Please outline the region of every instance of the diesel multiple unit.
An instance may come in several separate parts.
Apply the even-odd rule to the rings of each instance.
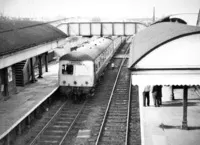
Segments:
[[[84,45],[69,53],[61,57],[59,61],[59,79],[60,93],[69,96],[71,96],[73,100],[77,100],[79,98],[83,98],[87,94],[91,93],[99,78],[103,73],[103,72],[110,60],[113,55],[119,47],[121,43],[123,43],[125,39],[124,37],[101,37],[89,43]]]

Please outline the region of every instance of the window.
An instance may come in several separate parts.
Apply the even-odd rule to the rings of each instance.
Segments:
[[[65,65],[62,65],[62,74],[65,74]]]
[[[73,65],[69,64],[65,65],[63,63],[62,68],[62,74],[66,74],[71,75],[73,74]]]
[[[91,69],[89,65],[75,65],[75,70],[74,75],[78,76],[83,75],[90,75],[92,70]]]
[[[68,72],[66,73],[72,75],[73,73],[73,65],[67,65],[66,71]]]

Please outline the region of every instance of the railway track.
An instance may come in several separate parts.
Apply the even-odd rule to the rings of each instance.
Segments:
[[[121,66],[118,75],[116,79],[115,84],[113,87],[112,92],[110,95],[109,101],[103,118],[100,124],[101,124],[98,134],[92,141],[94,141],[90,144],[101,145],[125,145],[132,144],[139,145],[141,144],[140,125],[139,103],[138,98],[138,87],[136,86],[132,86],[131,83],[131,75],[129,71],[126,66],[127,64],[127,59],[121,63]],[[120,51],[124,53],[124,50]],[[127,47],[129,46],[127,43]]]
[[[129,117],[130,107],[131,81],[130,77],[130,73],[128,69],[123,67],[127,65],[127,61],[125,58],[122,62],[120,67],[113,87],[107,107],[104,116],[97,139],[95,143],[95,145],[103,144],[128,144]]]
[[[129,117],[130,111],[134,109],[130,109],[131,103],[131,95],[130,87],[131,89],[130,73],[126,66],[127,64],[127,59],[126,57],[122,63],[122,59],[112,59],[116,66],[115,70],[108,66],[108,68],[104,74],[104,76],[99,82],[95,89],[94,96],[89,98],[83,103],[78,104],[74,104],[68,100],[61,106],[45,126],[33,140],[29,145],[54,145],[54,144],[58,145],[87,144],[121,144],[128,144],[128,142],[133,142],[130,138],[135,132],[134,124],[130,124],[129,120],[134,117]],[[90,132],[89,138],[85,140],[78,138],[79,130],[89,130]],[[126,44],[118,53],[122,53],[124,54],[127,50],[130,44]]]
[[[82,104],[74,104],[70,101],[65,101],[67,102],[64,102],[54,115],[50,118],[48,122],[41,130],[36,136],[30,144],[31,145],[50,145],[48,144],[54,145],[52,144],[60,145],[62,144],[64,140],[71,128],[74,124],[76,120],[80,114],[84,106],[85,106],[85,102]]]

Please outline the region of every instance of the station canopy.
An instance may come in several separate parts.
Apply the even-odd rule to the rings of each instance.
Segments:
[[[4,55],[10,54],[15,52],[29,48],[35,46],[52,41],[54,41],[58,40],[62,38],[66,38],[67,36],[60,30],[54,27],[49,24],[35,21],[25,20],[16,20],[4,19],[0,19],[0,57]]]
[[[195,26],[191,26],[184,24],[168,22],[161,22],[153,25],[138,33],[135,37],[132,43],[130,52],[129,61],[129,67],[132,72],[132,83],[136,85],[142,84],[157,85],[200,85],[200,56],[199,58],[200,50],[200,27]]]

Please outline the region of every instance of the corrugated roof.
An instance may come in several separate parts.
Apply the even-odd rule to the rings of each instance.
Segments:
[[[44,43],[67,37],[67,35],[60,30],[54,27],[49,24],[47,24],[40,22],[33,21],[19,20],[0,20],[0,56],[4,55],[18,51],[34,46]]]
[[[162,22],[164,23],[159,23],[151,26],[138,33],[134,38],[130,53],[129,68],[133,68],[135,64],[141,60],[141,59],[147,55],[152,51],[162,45],[168,42],[181,37],[193,34],[200,33],[200,27],[191,26],[183,24],[178,23]]]

